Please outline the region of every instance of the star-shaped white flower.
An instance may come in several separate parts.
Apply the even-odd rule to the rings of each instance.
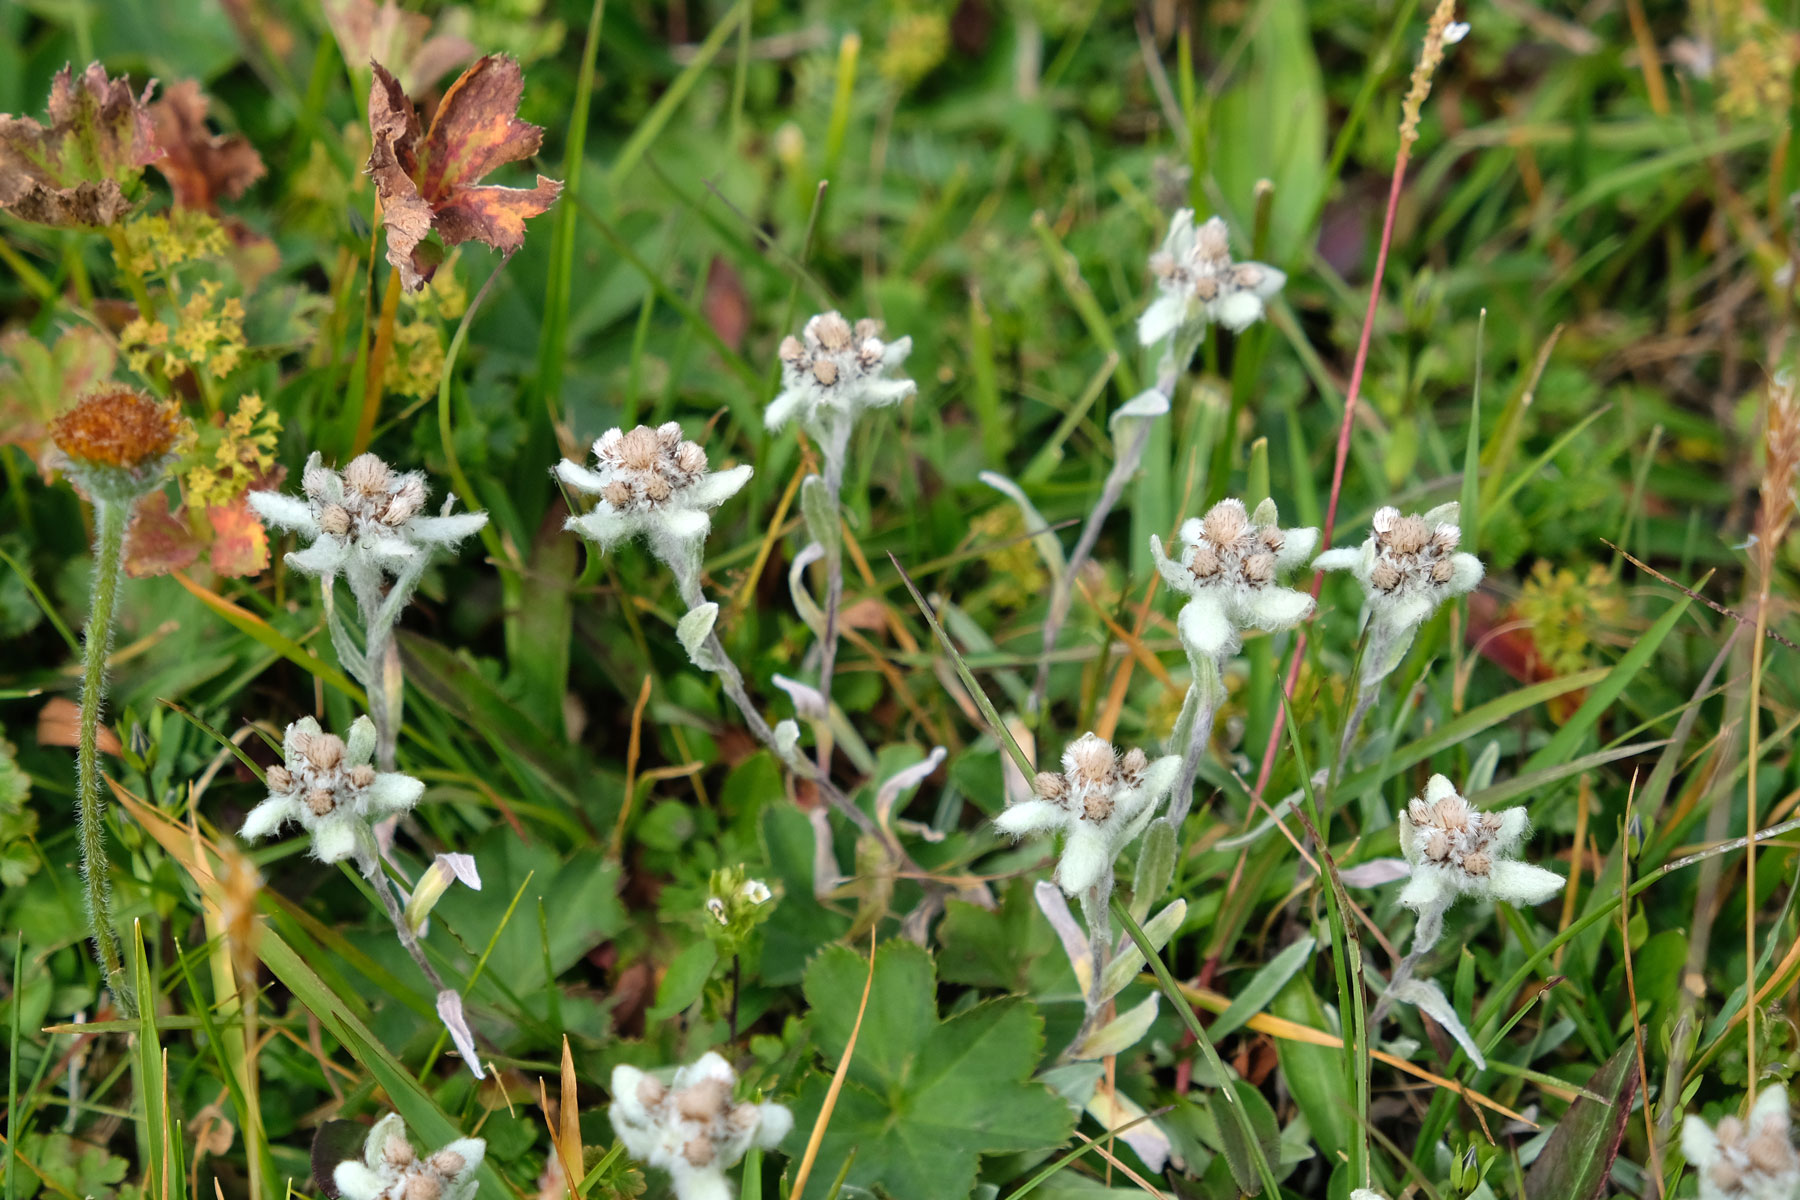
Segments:
[[[829,423],[849,424],[865,409],[891,405],[915,393],[917,385],[910,379],[889,377],[888,372],[899,369],[912,349],[911,337],[884,342],[880,322],[866,318],[852,324],[835,311],[814,316],[804,326],[801,337],[786,337],[779,348],[784,389],[768,406],[764,413],[765,426],[772,432],[797,419],[811,431]]]
[[[774,1103],[733,1102],[732,1094],[738,1078],[729,1063],[718,1054],[710,1051],[693,1063],[677,1069],[670,1084],[636,1068],[622,1064],[614,1068],[611,1084],[614,1099],[609,1115],[615,1130],[633,1159],[669,1171],[677,1200],[730,1200],[731,1190],[723,1172],[738,1163],[752,1145],[773,1149],[793,1128],[793,1116],[785,1106]]]
[[[398,1114],[389,1113],[372,1127],[365,1142],[363,1161],[342,1161],[334,1170],[333,1181],[343,1200],[471,1200],[478,1188],[476,1173],[485,1157],[485,1139],[475,1138],[456,1139],[428,1157],[419,1158],[406,1136],[405,1126]]]
[[[1077,896],[1105,878],[1120,850],[1141,831],[1173,784],[1181,765],[1179,755],[1150,760],[1141,749],[1130,750],[1121,758],[1109,743],[1090,732],[1070,744],[1061,758],[1065,773],[1040,772],[1033,783],[1033,798],[1008,806],[995,821],[996,828],[1017,838],[1036,833],[1062,830],[1066,836],[1056,878],[1066,894]]]
[[[555,467],[558,477],[573,488],[602,498],[593,512],[570,518],[566,526],[597,542],[604,551],[642,533],[665,559],[660,548],[666,544],[700,542],[710,532],[710,511],[738,492],[753,473],[749,464],[709,473],[706,452],[696,442],[683,440],[681,426],[672,421],[655,428],[642,424],[627,432],[614,427],[594,442],[595,470],[565,459]]]
[[[1178,632],[1190,654],[1216,659],[1237,650],[1242,630],[1255,628],[1273,632],[1292,628],[1311,615],[1315,604],[1309,594],[1279,585],[1277,579],[1310,557],[1319,539],[1316,528],[1280,529],[1275,502],[1265,499],[1253,515],[1247,515],[1242,501],[1230,497],[1214,506],[1204,517],[1185,521],[1180,530],[1182,549],[1178,560],[1166,556],[1159,536],[1150,536],[1154,561],[1169,586],[1189,597],[1178,618]]]
[[[423,783],[405,774],[376,771],[371,764],[377,736],[372,720],[360,715],[351,727],[348,740],[324,733],[315,719],[308,716],[288,725],[283,742],[284,765],[269,768],[266,779],[271,794],[253,809],[239,832],[247,841],[267,837],[288,821],[297,821],[311,837],[314,855],[327,864],[363,854],[373,858],[374,846],[368,823],[411,810],[423,792]]]
[[[257,489],[247,494],[252,507],[267,524],[295,532],[312,544],[285,557],[291,567],[328,580],[342,572],[395,575],[420,566],[435,549],[452,547],[481,529],[489,519],[484,512],[451,514],[454,497],[447,498],[440,516],[421,515],[428,491],[421,472],[398,473],[374,454],[362,454],[341,472],[324,467],[319,452],[311,454],[302,473],[302,496]]]
[[[1138,320],[1139,344],[1153,347],[1186,326],[1196,326],[1203,337],[1205,324],[1217,323],[1237,333],[1263,316],[1266,301],[1285,285],[1285,273],[1262,263],[1232,261],[1228,228],[1217,215],[1196,227],[1192,209],[1181,209],[1174,214],[1162,248],[1149,259],[1161,293]]]
[[[1565,880],[1554,872],[1515,859],[1530,829],[1525,807],[1483,813],[1472,808],[1445,776],[1435,774],[1428,782],[1422,796],[1411,801],[1398,819],[1401,851],[1411,868],[1411,877],[1397,899],[1401,904],[1422,913],[1428,909],[1441,912],[1463,894],[1494,899],[1524,907],[1539,904],[1563,890]]]
[[[1800,1161],[1791,1142],[1789,1098],[1785,1087],[1778,1084],[1759,1093],[1746,1122],[1728,1115],[1711,1128],[1697,1115],[1686,1116],[1681,1133],[1682,1152],[1699,1177],[1699,1200],[1793,1200],[1800,1192]]]
[[[1327,550],[1313,561],[1318,570],[1348,569],[1362,585],[1375,616],[1397,628],[1416,628],[1446,599],[1472,592],[1484,576],[1484,566],[1471,554],[1455,552],[1461,538],[1458,503],[1450,502],[1418,515],[1404,515],[1392,505],[1378,510],[1373,518],[1371,535],[1361,546]]]

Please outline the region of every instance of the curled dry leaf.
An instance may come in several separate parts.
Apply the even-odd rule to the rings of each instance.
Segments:
[[[183,80],[174,84],[149,110],[157,146],[165,153],[153,165],[169,182],[176,205],[216,213],[220,198],[238,199],[251,184],[267,172],[257,150],[241,135],[214,135],[207,123],[209,101],[195,80]]]
[[[156,82],[151,79],[141,97],[132,94],[127,78],[111,79],[99,63],[92,63],[78,78],[67,65],[54,79],[48,103],[48,126],[28,117],[0,116],[0,209],[22,220],[59,227],[91,227],[115,224],[132,207],[122,188],[160,157],[147,104]]]
[[[546,211],[559,195],[562,184],[539,174],[535,187],[523,189],[480,184],[480,180],[499,166],[533,156],[541,142],[542,128],[517,119],[516,111],[523,92],[523,75],[515,59],[491,54],[474,63],[451,86],[423,134],[417,112],[392,72],[374,62],[369,110],[372,148],[368,166],[382,204],[389,259],[408,291],[421,290],[436,268],[435,258],[421,244],[434,229],[448,246],[476,239],[508,255],[523,243],[525,220]]]
[[[77,746],[79,739],[80,707],[76,701],[62,695],[48,700],[39,712],[36,735],[39,746]],[[103,723],[98,728],[97,745],[100,752],[118,757],[122,755],[123,749],[120,739],[112,728]]]

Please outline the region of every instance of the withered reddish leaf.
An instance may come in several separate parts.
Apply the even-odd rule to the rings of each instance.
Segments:
[[[714,256],[709,265],[703,300],[703,311],[709,323],[723,342],[734,350],[740,348],[750,324],[750,302],[740,276],[730,262],[721,256]]]
[[[236,199],[266,171],[262,160],[248,140],[239,135],[213,135],[206,121],[209,101],[195,80],[182,80],[173,85],[163,98],[149,108],[156,139],[165,156],[153,163],[170,184],[177,205],[217,213],[219,198]]]
[[[0,116],[0,209],[28,222],[67,227],[112,225],[131,207],[122,188],[161,156],[146,106],[156,81],[149,81],[141,98],[134,96],[126,78],[110,79],[101,65],[95,62],[77,79],[67,65],[54,79],[48,105],[49,126],[27,117]]]
[[[209,557],[213,569],[221,576],[234,578],[257,574],[268,567],[269,549],[266,529],[248,505],[247,492],[226,506],[207,506],[207,517],[215,532]]]
[[[186,522],[170,513],[167,492],[158,489],[145,497],[138,505],[128,533],[124,562],[125,571],[135,579],[164,575],[191,565],[198,557],[202,546]]]
[[[477,48],[464,38],[450,34],[431,35],[432,20],[424,14],[404,10],[391,0],[385,0],[378,6],[370,0],[324,0],[325,15],[347,62],[378,60],[390,64],[403,87],[424,88],[435,84],[445,73],[475,57]]]
[[[0,335],[0,445],[15,444],[44,467],[48,422],[94,385],[111,376],[116,356],[112,345],[102,333],[86,324],[69,327],[49,347],[22,329]]]
[[[467,69],[449,89],[421,140],[417,115],[392,73],[378,63],[373,64],[370,105],[372,149],[368,167],[383,205],[382,221],[388,232],[388,258],[409,291],[424,287],[435,267],[418,247],[434,228],[449,246],[477,239],[508,255],[522,245],[526,220],[545,211],[559,195],[562,184],[540,175],[534,187],[525,189],[478,185],[480,180],[499,166],[531,156],[541,144],[542,129],[517,118],[516,111],[523,92],[523,77],[517,62],[503,55],[488,55]]]

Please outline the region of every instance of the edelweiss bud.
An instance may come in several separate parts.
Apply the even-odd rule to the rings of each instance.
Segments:
[[[365,716],[357,718],[348,741],[323,733],[314,718],[305,717],[288,726],[283,745],[284,765],[270,768],[264,779],[271,793],[248,816],[238,834],[249,841],[268,836],[288,821],[297,821],[311,837],[314,855],[327,864],[355,856],[372,858],[374,851],[369,822],[410,810],[423,792],[423,783],[407,775],[376,772],[370,763],[375,743],[374,724]]]
[[[901,367],[911,348],[910,337],[891,342],[882,340],[880,324],[866,318],[852,325],[838,312],[828,312],[809,319],[800,338],[784,337],[779,349],[783,378],[783,390],[765,411],[765,426],[774,431],[796,419],[815,433],[828,421],[853,421],[863,409],[890,405],[913,394],[917,387],[910,379],[885,377],[887,372]]]
[[[1152,347],[1185,328],[1202,338],[1207,324],[1216,323],[1237,332],[1263,317],[1265,302],[1285,285],[1285,273],[1258,262],[1233,263],[1226,224],[1216,215],[1196,228],[1192,209],[1181,209],[1174,214],[1164,244],[1150,259],[1150,269],[1155,276],[1160,294],[1138,321],[1139,344]]]
[[[679,425],[671,421],[659,427],[639,426],[629,431],[612,428],[594,442],[595,470],[565,459],[556,468],[556,476],[573,488],[602,498],[594,512],[570,518],[566,525],[608,549],[638,534],[647,535],[655,552],[666,561],[680,548],[690,546],[696,550],[710,529],[710,511],[740,490],[753,471],[748,464],[708,474],[706,453],[697,443],[683,440]]]
[[[1056,877],[1066,894],[1077,895],[1105,879],[1118,853],[1146,825],[1174,781],[1181,763],[1178,755],[1151,760],[1140,750],[1129,750],[1122,760],[1110,744],[1090,732],[1069,745],[1063,756],[1064,774],[1039,773],[1034,780],[1035,797],[1010,806],[994,821],[998,829],[1017,838],[1033,833],[1061,830],[1067,834]]]
[[[773,1103],[733,1102],[732,1095],[738,1077],[722,1056],[709,1052],[693,1063],[678,1069],[667,1087],[637,1068],[621,1065],[614,1069],[611,1084],[614,1100],[609,1115],[616,1133],[634,1159],[669,1172],[677,1200],[709,1200],[730,1194],[723,1172],[737,1164],[753,1144],[770,1150],[792,1130],[793,1116],[786,1107]]]
[[[407,1138],[404,1125],[398,1114],[389,1114],[376,1123],[366,1139],[362,1161],[345,1161],[335,1166],[332,1181],[343,1200],[472,1200],[479,1182],[476,1175],[485,1156],[485,1140],[478,1138],[457,1139],[430,1156],[419,1158]]]

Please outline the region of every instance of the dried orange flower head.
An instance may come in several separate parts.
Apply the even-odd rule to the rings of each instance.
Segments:
[[[87,395],[73,408],[52,422],[50,433],[55,444],[70,459],[79,464],[135,470],[160,460],[175,448],[187,424],[174,404],[160,402],[133,388],[111,384]]]

